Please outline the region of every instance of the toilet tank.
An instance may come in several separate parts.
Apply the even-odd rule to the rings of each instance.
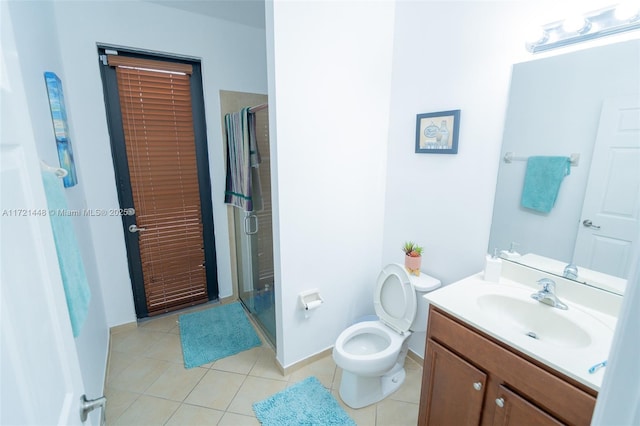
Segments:
[[[441,281],[433,277],[421,272],[419,276],[409,275],[412,284],[416,292],[416,298],[417,308],[415,317],[410,328],[411,331],[416,332],[426,332],[427,328],[428,302],[422,297],[427,293],[441,287]]]

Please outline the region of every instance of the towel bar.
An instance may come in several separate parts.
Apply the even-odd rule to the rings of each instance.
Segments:
[[[68,173],[67,170],[63,169],[64,168],[53,167],[41,160],[40,162],[41,168],[41,170],[46,171],[48,171],[54,173],[57,177],[62,178],[66,177]]]
[[[517,156],[512,152],[507,152],[504,154],[503,161],[506,163],[511,163],[514,161],[527,161],[528,157],[521,156]],[[577,167],[579,165],[580,153],[572,153],[570,156],[570,160],[571,166]]]

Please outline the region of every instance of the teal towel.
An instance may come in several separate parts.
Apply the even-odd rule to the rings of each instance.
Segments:
[[[523,207],[546,213],[550,212],[556,201],[560,186],[564,177],[570,174],[570,169],[571,163],[569,157],[553,156],[534,156],[528,158],[521,201]]]
[[[63,191],[62,181],[51,172],[43,171],[42,175],[49,211],[49,216],[52,228],[63,284],[74,337],[78,337],[88,312],[90,299],[90,291],[74,230],[70,217],[63,213],[68,210],[65,195]]]

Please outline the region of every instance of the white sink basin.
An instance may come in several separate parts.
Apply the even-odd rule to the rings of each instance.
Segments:
[[[590,367],[607,359],[615,325],[615,319],[591,307],[578,304],[565,297],[561,289],[557,293],[558,298],[568,306],[567,311],[549,306],[531,298],[537,287],[524,285],[507,279],[501,279],[500,283],[490,283],[482,279],[482,275],[478,274],[429,293],[424,296],[430,303],[457,317],[485,333],[597,390],[601,384],[604,372],[602,368],[594,374],[587,373]]]
[[[564,312],[558,309],[541,303],[533,299],[527,300],[501,294],[486,294],[478,297],[476,301],[482,312],[500,328],[509,328],[513,331],[536,340],[543,344],[549,344],[561,347],[579,348],[589,346],[592,341],[588,330],[583,327],[589,327],[589,323],[598,320],[585,318],[583,312]],[[578,323],[571,318],[576,316],[586,322]]]

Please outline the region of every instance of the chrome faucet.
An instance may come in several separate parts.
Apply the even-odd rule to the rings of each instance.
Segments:
[[[555,283],[552,279],[544,278],[537,281],[538,284],[542,286],[541,290],[531,295],[532,298],[540,302],[559,309],[563,310],[567,310],[569,307],[558,299],[555,293]]]

